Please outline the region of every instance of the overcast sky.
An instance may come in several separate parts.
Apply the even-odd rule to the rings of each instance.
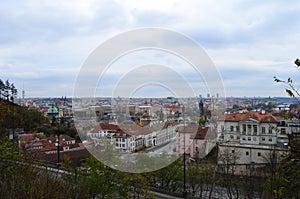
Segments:
[[[273,82],[273,75],[282,78],[292,77],[300,82],[299,73],[293,63],[295,59],[300,57],[300,1],[275,1],[271,0],[261,1],[256,0],[238,1],[234,0],[214,1],[188,0],[190,1],[160,0],[113,1],[109,0],[95,1],[91,0],[73,1],[60,1],[50,0],[36,1],[32,0],[24,1],[10,0],[12,1],[0,1],[0,79],[4,80],[8,79],[16,84],[20,94],[23,87],[26,93],[26,97],[37,97],[73,96],[74,83],[83,64],[93,50],[107,40],[114,36],[133,29],[153,27],[168,29],[187,36],[198,43],[202,47],[213,62],[219,73],[223,82],[226,96],[286,96],[283,87]],[[96,89],[103,95],[107,95],[119,78],[128,72],[127,68],[117,69],[126,63],[124,58],[104,75],[103,84]],[[202,79],[186,71],[182,74],[191,85],[195,85],[196,93],[206,96],[207,89],[196,90],[203,85]],[[154,90],[153,85],[143,91],[147,97]],[[161,96],[173,94],[166,90],[157,88]],[[143,95],[142,86],[137,88],[139,95]],[[167,78],[166,75],[155,72],[163,78]],[[135,60],[140,59],[137,54]],[[154,59],[157,64],[159,59]],[[165,64],[165,58],[161,64]]]

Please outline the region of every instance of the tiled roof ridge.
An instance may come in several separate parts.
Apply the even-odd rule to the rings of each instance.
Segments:
[[[264,111],[265,112],[236,112],[230,113],[225,115],[225,121],[241,121],[245,120],[249,118],[252,118],[261,122],[273,123],[277,123],[278,121],[276,117],[269,113]]]

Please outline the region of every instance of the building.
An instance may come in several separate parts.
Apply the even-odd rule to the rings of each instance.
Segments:
[[[124,130],[118,129],[114,134],[112,137],[113,137],[116,148],[116,149],[120,149],[121,151],[128,152],[134,152],[136,148],[136,141],[135,137],[128,133],[123,131]]]
[[[54,119],[52,118],[57,118],[59,116],[59,112],[58,108],[53,105],[47,110],[47,115],[50,120]]]
[[[235,154],[236,159],[233,164],[267,163],[269,158],[268,157],[273,153],[278,153],[279,156],[285,152],[288,144],[287,127],[279,125],[279,120],[269,113],[262,110],[253,112],[245,111],[240,111],[226,114],[224,121],[218,121],[218,126],[219,152],[219,156],[230,153]],[[219,158],[219,160],[223,158]]]
[[[154,131],[153,145],[160,145],[168,143],[176,139],[176,127],[178,124],[176,121],[172,120],[167,120],[169,121],[157,123],[151,126],[151,130]]]
[[[152,124],[147,126],[141,126],[134,124],[122,124],[118,125],[112,124],[101,124],[97,127],[91,130],[87,133],[87,137],[92,140],[97,144],[101,144],[105,140],[112,144],[116,146],[116,148],[122,151],[127,152],[133,152],[153,147],[157,145],[163,145],[175,140],[176,136],[176,122],[172,121],[165,122],[157,122],[156,124]]]
[[[179,155],[183,155],[184,152],[191,157],[196,158],[201,158],[207,155],[212,149],[215,146],[217,138],[216,134],[216,130],[214,128],[207,126],[201,126],[195,123],[191,123],[185,126],[179,126],[176,131],[176,150]]]

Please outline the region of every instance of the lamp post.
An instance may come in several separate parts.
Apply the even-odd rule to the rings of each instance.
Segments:
[[[59,134],[58,132],[56,137],[57,145],[57,168],[59,168],[60,158],[60,149],[59,138]]]
[[[60,124],[59,109],[57,105],[58,117],[58,124],[57,137],[57,141],[56,139],[57,143],[57,168],[59,168],[60,164]]]
[[[184,172],[184,178],[183,191],[182,195],[185,199],[187,195],[186,186],[186,158],[185,149],[186,151],[185,144],[186,129],[185,126],[185,109],[183,105],[182,113],[183,111],[183,115],[184,131],[184,135],[183,133],[184,139],[183,137],[184,145],[183,158],[184,166],[183,164],[184,168],[183,166]]]

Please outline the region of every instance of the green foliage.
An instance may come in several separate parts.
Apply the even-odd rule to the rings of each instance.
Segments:
[[[271,172],[265,184],[265,188],[272,197],[277,198],[300,198],[300,173],[299,169],[300,165],[300,156],[299,149],[300,144],[299,140],[296,135],[290,135],[289,140],[290,138],[290,154],[281,161],[275,166],[271,166],[274,164],[270,164],[271,168]],[[300,95],[299,89],[296,88],[295,83],[290,77],[285,81],[274,77],[275,82],[284,84],[288,88],[285,88],[286,93],[291,97],[295,98],[299,102],[298,98]],[[300,60],[296,59],[294,62],[297,68],[300,69]],[[299,105],[295,108],[299,108]]]
[[[87,195],[84,189],[81,189],[77,186],[71,186],[66,182],[61,181],[63,180],[58,180],[59,174],[49,170],[46,166],[31,162],[31,158],[19,154],[16,143],[12,142],[7,139],[0,139],[0,198],[14,199],[31,198],[76,198],[87,198]]]
[[[299,67],[300,67],[300,60],[298,59],[296,59],[294,63]]]
[[[121,172],[113,169],[105,165],[101,162],[96,159],[95,157],[91,156],[87,160],[83,166],[84,170],[81,174],[81,177],[84,189],[89,193],[90,197],[95,196],[102,199],[107,198],[115,198],[119,197],[124,198],[139,198],[141,197],[146,198],[150,198],[152,197],[149,192],[149,188],[148,183],[143,175],[139,174],[133,174]]]
[[[34,131],[39,127],[40,127],[45,124],[49,124],[49,122],[48,118],[46,118],[40,113],[35,109],[29,109],[26,107],[22,107],[10,102],[5,101],[0,99],[0,134],[3,135],[7,134],[7,130],[10,129],[24,128],[25,131]]]
[[[281,83],[286,86],[285,90],[286,92],[289,96],[294,98],[297,99],[300,95],[299,89],[297,89],[294,82],[290,77],[286,80],[282,80],[278,78],[275,75],[274,77],[274,81],[277,83]],[[298,59],[296,59],[294,63],[295,63],[297,68],[299,69],[300,65],[300,60]]]
[[[160,189],[175,193],[181,193],[182,191],[183,183],[182,178],[183,180],[183,158],[179,158],[178,160],[164,168],[161,169],[147,174],[150,179],[152,186],[155,186]]]

